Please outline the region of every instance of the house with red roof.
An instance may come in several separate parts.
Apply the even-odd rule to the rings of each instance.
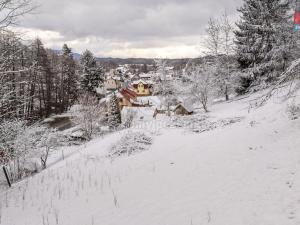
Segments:
[[[137,98],[138,96],[134,91],[129,89],[130,88],[122,88],[117,94],[117,96],[119,100],[119,105],[121,110],[125,107],[142,107],[142,105],[138,102]]]

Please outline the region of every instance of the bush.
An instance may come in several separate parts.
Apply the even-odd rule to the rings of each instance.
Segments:
[[[126,112],[123,108],[123,111],[125,111],[123,115],[121,116],[123,116],[122,120],[124,121],[123,124],[124,127],[126,128],[130,128],[132,126],[134,118],[137,116],[137,111],[131,108],[127,108],[129,109],[126,109]]]
[[[298,104],[293,103],[291,104],[289,104],[287,108],[287,112],[290,119],[292,120],[296,120],[296,119],[300,118],[300,104],[296,105]]]
[[[46,128],[37,124],[29,126],[26,125],[25,121],[19,120],[11,120],[9,121],[3,121],[0,125],[0,164],[6,165],[10,174],[12,181],[15,181],[27,176],[38,171],[41,167],[45,169],[47,165],[47,161],[50,151],[55,149],[59,146],[60,134],[55,130]]]
[[[17,145],[16,140],[17,140],[21,137],[25,137],[22,135],[26,129],[26,125],[24,121],[15,119],[16,120],[6,120],[1,122],[0,125],[0,153],[1,157],[0,160],[0,164],[5,164],[12,160],[17,156],[21,154],[17,148],[16,143]]]
[[[144,133],[140,132],[129,132],[121,138],[121,140],[111,147],[110,152],[110,156],[113,157],[117,157],[122,155],[126,155],[129,156],[135,153],[143,151],[148,150],[150,146],[152,143],[152,138]]]
[[[89,94],[85,94],[81,96],[80,97],[78,101],[78,105],[73,106],[70,111],[72,115],[72,119],[71,119],[73,123],[79,126],[83,134],[82,138],[87,140],[91,140],[93,136],[94,135],[98,133],[103,122],[104,115],[105,115],[103,107],[101,107],[98,100],[96,96],[93,96]]]

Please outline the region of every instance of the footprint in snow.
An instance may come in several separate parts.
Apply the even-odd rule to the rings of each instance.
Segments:
[[[288,219],[292,219],[290,220],[295,219],[295,213],[296,212],[292,211],[290,213],[289,211]]]
[[[293,186],[293,182],[289,181],[287,181],[286,184],[289,188],[292,188]]]

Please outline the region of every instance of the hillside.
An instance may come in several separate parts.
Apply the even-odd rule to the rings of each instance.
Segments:
[[[118,132],[92,141],[74,155],[37,175],[14,185],[12,189],[1,194],[0,209],[1,225],[39,225],[43,224],[86,225],[129,224],[160,225],[169,224],[176,225],[189,224],[274,225],[292,225],[300,223],[300,138],[300,119],[290,120],[286,111],[288,102],[282,102],[277,95],[264,106],[258,109],[249,107],[260,97],[260,93],[245,98],[232,100],[228,103],[216,103],[207,116],[201,113],[191,117],[177,118],[170,120],[162,115],[153,121],[150,113],[142,110],[138,112],[144,116],[143,120],[136,121],[135,128]],[[149,150],[128,156],[108,157],[111,146],[119,141],[122,136],[130,132],[142,132],[153,138],[153,143]],[[177,123],[177,120],[193,121],[190,123]]]

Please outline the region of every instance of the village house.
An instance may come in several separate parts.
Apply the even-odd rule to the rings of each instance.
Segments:
[[[120,111],[121,110],[125,107],[139,107],[141,106],[137,100],[137,94],[133,91],[127,88],[123,88],[125,89],[121,89],[117,94],[117,96],[119,100]]]
[[[151,82],[148,81],[147,83],[146,81],[139,79],[141,80],[134,81],[132,84],[133,87],[135,92],[138,96],[150,96],[152,93],[152,86]]]
[[[192,105],[181,103],[179,103],[174,109],[174,111],[173,109],[175,115],[189,115],[193,114],[193,112],[194,110]]]
[[[122,86],[122,79],[120,77],[116,77],[117,76],[113,77],[109,77],[104,83],[104,86],[107,92],[108,91],[114,91],[120,89]]]

